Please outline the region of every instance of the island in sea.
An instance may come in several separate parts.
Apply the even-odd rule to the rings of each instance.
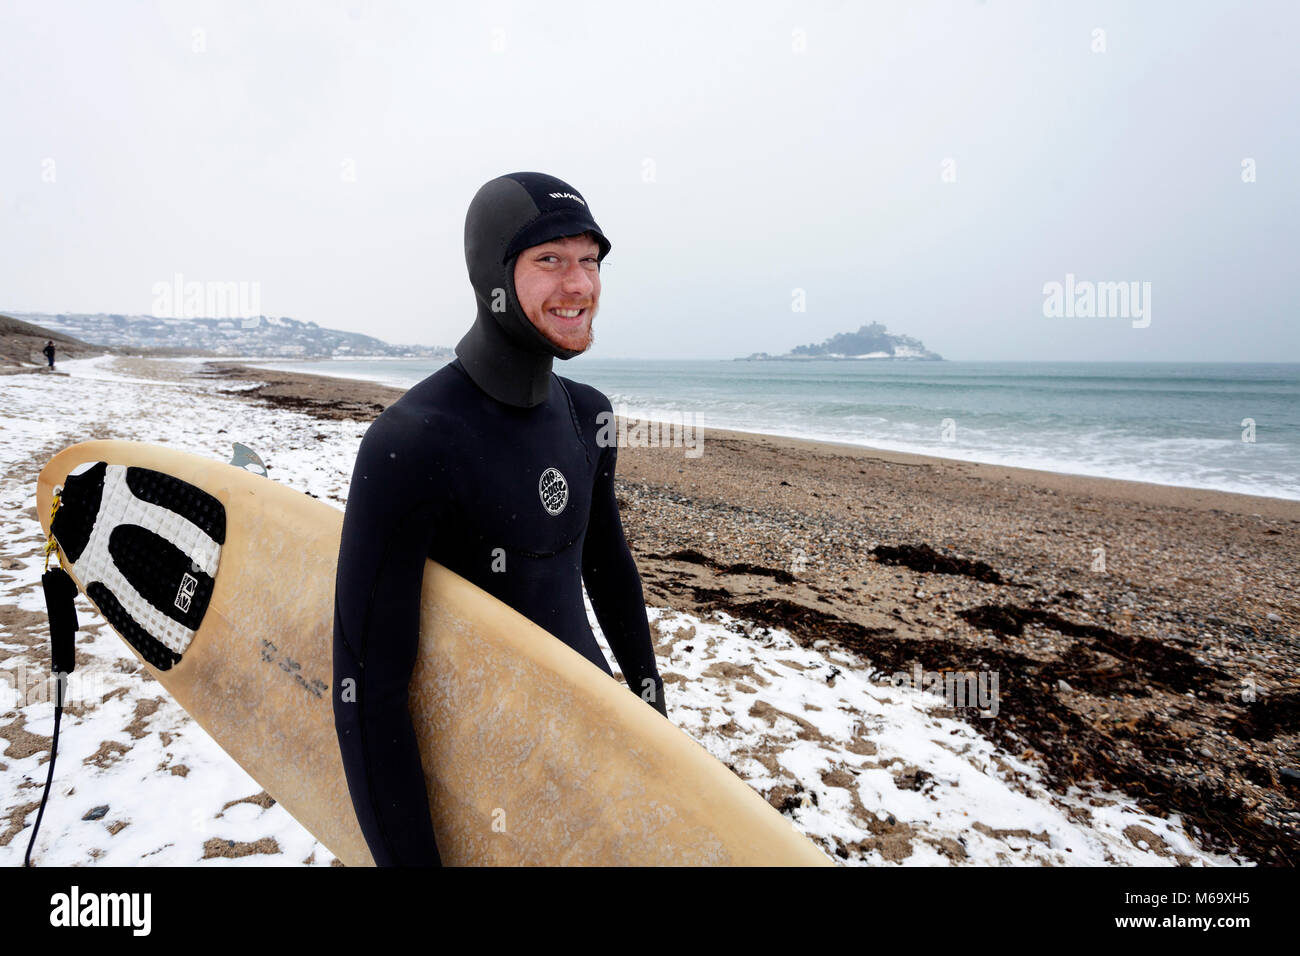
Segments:
[[[839,333],[819,344],[801,345],[784,354],[774,355],[764,352],[754,353],[747,357],[735,359],[746,361],[827,359],[832,360],[909,360],[942,361],[941,355],[930,351],[918,340],[908,336],[889,333],[884,325],[874,322],[869,325],[862,325],[857,332]]]

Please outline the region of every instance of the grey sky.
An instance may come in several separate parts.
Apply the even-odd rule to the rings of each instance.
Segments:
[[[1296,3],[668,3],[223,3],[4,3],[0,19],[0,310],[149,313],[154,283],[173,279],[260,282],[262,311],[406,342],[455,345],[475,313],[461,246],[465,208],[482,182],[515,169],[548,171],[580,188],[614,247],[605,264],[593,357],[719,357],[784,350],[877,320],[953,359],[1300,361],[1296,280],[1300,105]],[[1127,318],[1045,318],[1043,283],[1076,280],[1151,282],[1151,325],[1139,329]],[[791,311],[793,289],[806,290],[807,311]],[[1242,182],[1244,158],[1255,160],[1257,182]],[[1105,52],[1093,52],[1095,27],[1104,29]],[[956,182],[942,181],[950,157]]]

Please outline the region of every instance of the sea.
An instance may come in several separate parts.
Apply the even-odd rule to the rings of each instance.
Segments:
[[[978,462],[1300,500],[1300,363],[1038,362],[823,360],[748,361],[599,359],[585,356],[555,365],[561,375],[596,387],[608,396],[617,413],[700,427],[706,454],[710,427],[813,439]],[[302,362],[248,362],[265,367],[366,380],[407,388],[445,364],[439,360],[353,358]]]

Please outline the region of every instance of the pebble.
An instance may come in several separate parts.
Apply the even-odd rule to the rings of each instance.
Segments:
[[[799,585],[854,583],[825,604],[825,613],[898,629],[899,636],[918,637],[939,631],[964,647],[1024,645],[1048,659],[1058,659],[1076,644],[1104,656],[1106,640],[1066,636],[1047,626],[1026,628],[1024,638],[1004,637],[952,618],[957,611],[985,604],[1044,609],[1074,622],[1108,628],[1124,639],[1114,650],[1126,652],[1130,638],[1160,645],[1133,649],[1142,656],[1176,650],[1179,670],[1187,657],[1232,682],[1249,672],[1260,686],[1278,686],[1300,676],[1300,643],[1285,632],[1299,610],[1292,563],[1285,553],[1239,546],[1240,515],[1212,507],[1196,513],[1157,501],[1095,501],[1089,517],[1077,516],[1070,528],[1094,541],[1122,540],[1124,561],[1092,572],[1093,551],[1050,531],[1061,523],[1056,495],[1041,502],[1033,495],[1005,496],[981,477],[967,495],[949,466],[940,464],[894,476],[872,464],[794,451],[773,459],[770,449],[751,457],[738,441],[695,465],[649,455],[620,458],[619,489],[630,503],[621,516],[638,555],[695,547],[721,562],[746,561],[774,568],[788,566],[793,548],[801,551]],[[1242,743],[1215,726],[1230,730],[1232,701],[1220,702],[1218,692],[1165,689],[1206,747],[1189,746],[1177,765],[1190,771],[1226,762]],[[944,553],[987,562],[1002,574],[1005,585],[995,586],[968,577],[919,572],[880,562],[872,551],[883,544],[929,545]],[[1284,785],[1267,789],[1262,817],[1274,825],[1296,809],[1288,798],[1300,784],[1300,764],[1293,763]],[[1057,692],[1086,704],[1093,699],[1131,701],[1134,694],[1077,688],[1058,678]],[[806,604],[774,581],[762,591]],[[699,491],[684,492],[679,466],[695,478]],[[852,512],[831,503],[838,491],[854,503]],[[1275,773],[1287,757],[1260,754]],[[1232,790],[1217,771],[1200,778]],[[1243,590],[1242,567],[1251,567],[1250,592]],[[809,498],[804,486],[816,487],[824,499]],[[1162,769],[1169,754],[1148,757]],[[1132,755],[1132,742],[1124,741],[1119,751]]]

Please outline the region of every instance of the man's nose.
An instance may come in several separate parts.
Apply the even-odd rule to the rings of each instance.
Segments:
[[[590,294],[594,289],[594,283],[586,268],[580,261],[566,269],[562,278],[562,287],[567,293]]]

